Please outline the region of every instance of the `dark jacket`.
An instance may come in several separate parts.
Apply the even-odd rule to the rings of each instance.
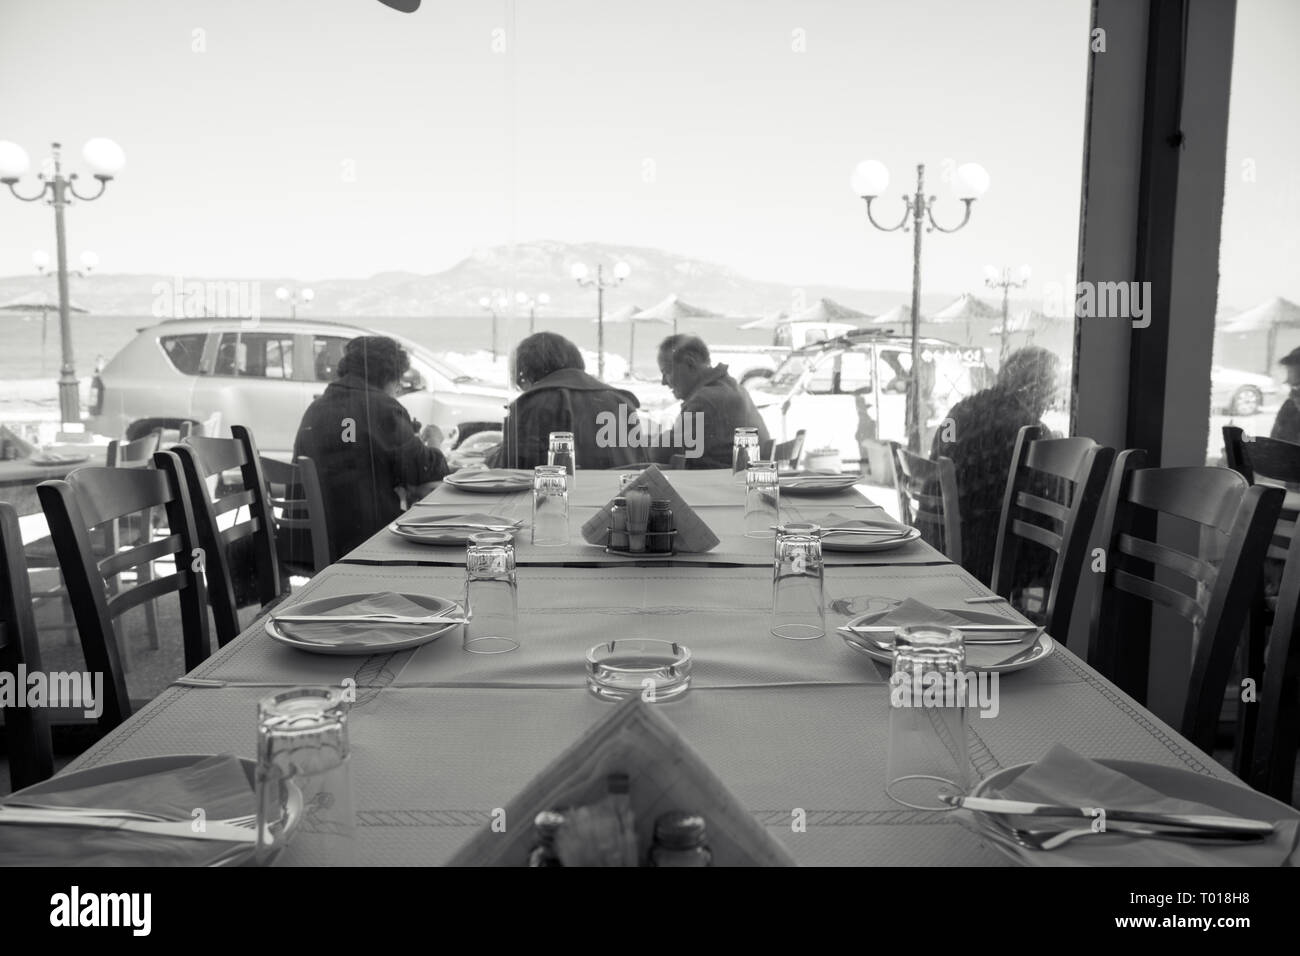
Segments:
[[[748,392],[731,377],[725,364],[720,364],[710,370],[691,393],[683,400],[681,414],[673,426],[673,445],[656,449],[655,460],[667,462],[675,455],[684,455],[686,468],[731,468],[735,427],[757,427],[761,445],[767,443],[770,437],[762,418]],[[690,457],[694,452],[687,448],[687,437],[692,439],[699,457]]]
[[[422,443],[406,409],[392,396],[367,384],[361,376],[348,376],[330,383],[305,413],[295,441],[294,456],[311,457],[320,476],[333,557],[342,557],[399,516],[401,509],[396,489],[442,479],[449,473],[443,453]]]
[[[1270,434],[1271,438],[1283,440],[1295,443],[1300,443],[1300,409],[1295,398],[1292,394],[1284,402],[1279,410]]]
[[[575,437],[577,466],[582,469],[613,468],[646,460],[645,449],[628,446],[622,439],[637,420],[638,399],[630,392],[614,388],[579,369],[561,369],[536,382],[509,405],[503,428],[503,443],[485,459],[487,466],[528,469],[547,464],[549,433],[556,431],[572,431]],[[623,420],[629,421],[626,430],[618,424]]]

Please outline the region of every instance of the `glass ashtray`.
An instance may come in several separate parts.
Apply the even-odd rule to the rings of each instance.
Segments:
[[[596,696],[607,701],[623,701],[637,695],[650,704],[679,698],[688,691],[691,679],[692,655],[688,648],[675,642],[634,638],[604,642],[591,648],[586,657],[588,689]]]

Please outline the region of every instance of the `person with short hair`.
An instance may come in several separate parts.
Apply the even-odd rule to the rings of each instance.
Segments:
[[[761,445],[770,441],[768,430],[749,393],[731,377],[725,364],[713,365],[707,345],[697,336],[678,334],[664,339],[659,348],[658,360],[663,382],[682,403],[681,412],[673,427],[672,440],[654,449],[656,461],[670,462],[675,455],[682,455],[687,468],[731,468],[734,431],[737,427],[757,427]]]
[[[332,557],[342,557],[401,515],[400,489],[412,500],[427,494],[432,485],[450,473],[442,451],[423,442],[407,409],[397,401],[402,376],[409,368],[409,357],[394,339],[382,336],[360,336],[349,341],[337,366],[337,377],[306,410],[295,439],[294,457],[308,457],[314,462],[320,478]]]
[[[503,442],[484,459],[487,466],[528,469],[547,464],[550,432],[565,431],[574,433],[577,466],[581,469],[616,468],[646,460],[645,449],[623,441],[639,418],[639,400],[633,393],[612,387],[586,372],[584,359],[574,342],[554,332],[538,332],[523,339],[511,355],[511,373],[514,383],[523,391],[508,407],[503,429]],[[628,428],[617,427],[620,422],[628,422]]]
[[[1288,396],[1279,409],[1269,437],[1295,443],[1300,443],[1300,348],[1296,348],[1278,361],[1285,370],[1285,383],[1289,388]]]

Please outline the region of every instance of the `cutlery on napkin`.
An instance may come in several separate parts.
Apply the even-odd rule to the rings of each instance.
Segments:
[[[230,754],[211,757],[181,768],[68,790],[16,795],[5,802],[37,802],[46,807],[83,807],[140,811],[160,815],[189,827],[195,819],[193,811],[200,808],[211,821],[257,813],[255,794],[241,761]],[[117,828],[80,827],[74,835],[64,826],[9,824],[0,826],[0,863],[16,866],[120,866],[124,864],[157,866],[206,865],[229,856],[238,843],[134,832]]]
[[[1026,652],[1039,638],[1040,628],[1008,618],[1005,624],[1015,627],[1019,624],[1024,630],[983,632],[977,637],[965,640],[966,662],[973,667],[993,667],[1007,662]],[[911,598],[907,598],[894,608],[869,621],[862,622],[862,626],[887,626],[891,628],[910,625],[925,624],[959,628],[963,626],[991,626],[983,621],[973,621],[959,612],[937,609]]]
[[[389,642],[405,641],[411,637],[410,626],[417,623],[435,627],[464,621],[458,605],[438,613],[395,592],[382,592],[356,601],[349,602],[318,613],[295,615],[291,606],[271,615],[271,619],[285,635],[317,643],[350,644],[363,638],[367,644],[379,645]]]
[[[1056,805],[1108,808],[1108,812],[1127,811],[1139,813],[1224,816],[1226,811],[1214,806],[1167,795],[1119,771],[1082,756],[1057,743],[1043,758],[1000,789],[980,795],[992,798]],[[1094,853],[1103,853],[1109,865],[1208,865],[1277,866],[1293,854],[1300,831],[1300,820],[1290,817],[1265,821],[1275,826],[1273,834],[1260,841],[1224,845],[1196,844],[1136,837],[1123,841],[1098,834],[1093,845]],[[994,839],[1011,839],[980,813],[963,810],[978,822],[980,832]],[[1065,865],[1072,864],[1065,849],[1050,851],[1020,850]],[[1013,826],[1024,827],[1029,820],[1041,827],[1044,817],[1004,817]],[[1068,845],[1076,852],[1089,847],[1090,836]]]
[[[902,535],[911,531],[910,527],[885,516],[877,518],[846,517],[832,512],[819,518],[813,517],[806,520],[819,525],[823,534],[834,533],[865,533],[880,534],[889,533]]]
[[[479,513],[407,517],[399,518],[396,522],[397,527],[404,530],[423,530],[440,531],[468,529],[483,530],[516,530],[523,524],[522,519],[513,519],[503,516]]]

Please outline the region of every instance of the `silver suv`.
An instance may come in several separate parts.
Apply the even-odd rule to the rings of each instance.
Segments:
[[[91,429],[103,435],[133,439],[157,427],[176,429],[184,422],[203,422],[220,412],[222,425],[248,424],[264,454],[289,457],[304,410],[334,378],[347,341],[361,335],[387,334],[356,326],[309,320],[251,320],[202,318],[165,321],[143,330],[107,363],[91,384]],[[511,392],[462,373],[423,347],[393,335],[409,353],[411,364],[399,399],[417,421],[441,428],[447,449],[477,431],[501,426]]]

